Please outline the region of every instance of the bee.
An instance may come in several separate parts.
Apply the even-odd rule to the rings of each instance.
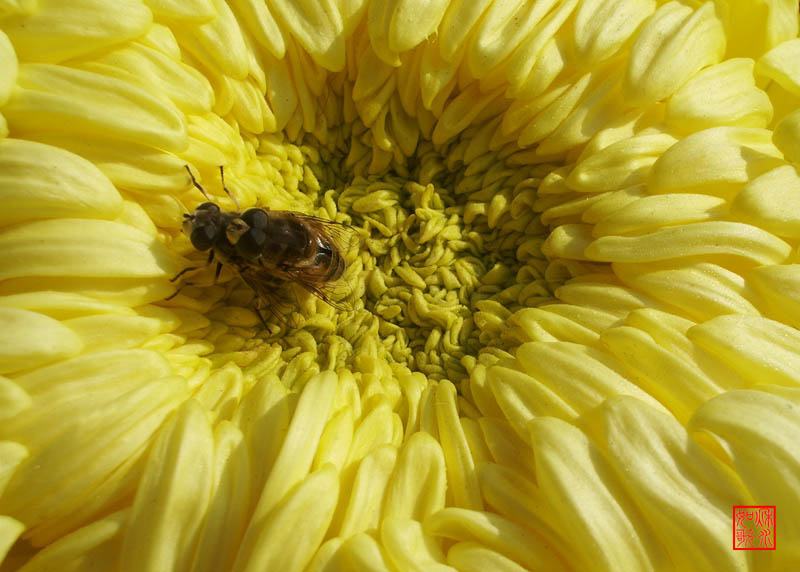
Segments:
[[[183,230],[197,251],[209,251],[207,265],[216,260],[215,282],[224,265],[229,265],[256,294],[257,300],[256,312],[266,327],[266,322],[259,309],[265,307],[272,314],[280,318],[278,310],[284,303],[280,293],[289,284],[296,284],[335,308],[344,311],[352,309],[352,290],[343,277],[347,268],[346,256],[358,246],[360,237],[356,229],[342,224],[292,211],[272,210],[266,207],[256,207],[243,211],[224,211],[211,199],[186,165],[193,184],[209,200],[196,207],[192,214],[184,214]],[[239,209],[238,203],[225,185],[223,167],[219,166],[223,188]],[[187,272],[199,267],[188,267],[171,280],[175,281]]]

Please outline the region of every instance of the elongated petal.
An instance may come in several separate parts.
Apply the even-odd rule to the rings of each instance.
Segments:
[[[30,15],[19,15],[4,23],[4,29],[14,44],[16,52],[23,60],[54,63],[89,53],[136,37],[144,33],[152,21],[152,14],[144,4],[135,0],[125,0],[113,5],[101,0],[80,0],[76,2],[64,3],[57,0],[39,0],[35,11]]]
[[[715,13],[714,3],[707,2],[694,10],[683,4],[673,1],[662,5],[644,25],[632,49],[625,85],[625,97],[630,103],[641,104],[651,103],[669,96],[689,78],[705,66],[716,63],[722,58],[725,48],[725,37],[722,24]]]
[[[793,238],[800,238],[800,221],[794,216],[800,206],[800,176],[795,168],[786,165],[768,172],[754,179],[739,192],[731,205],[731,213],[740,220],[746,220],[778,236]]]
[[[658,545],[632,531],[643,529],[647,526],[632,499],[625,494],[607,461],[595,458],[594,447],[579,430],[562,421],[542,417],[531,424],[531,439],[537,452],[537,470],[541,485],[553,504],[553,513],[562,528],[570,531],[571,543],[579,559],[594,569],[601,570],[659,568],[665,560],[666,555]]]
[[[197,540],[200,526],[208,508],[211,485],[213,454],[213,437],[205,415],[196,402],[188,401],[163,429],[137,492],[123,548],[123,567],[132,570],[179,567],[188,565]]]
[[[689,567],[699,570],[717,570],[721,566],[729,570],[748,570],[748,561],[744,553],[730,550],[730,506],[743,502],[741,485],[728,467],[689,441],[685,429],[668,416],[652,411],[643,403],[625,397],[612,399],[604,406],[594,435],[608,456],[611,466],[620,471],[623,485],[645,514],[650,525],[662,541],[673,564],[678,568]],[[695,540],[700,536],[707,540],[701,546]]]
[[[726,60],[702,70],[683,85],[668,101],[665,118],[668,123],[688,132],[699,131],[706,128],[724,125],[762,128],[767,126],[772,118],[772,105],[766,93],[755,86],[754,69],[754,62],[748,58]]]
[[[717,221],[691,224],[681,227],[670,227],[637,237],[603,237],[594,241],[586,249],[584,254],[591,259],[618,262],[648,262],[694,255],[728,254],[742,257],[757,264],[779,264],[786,260],[792,248],[785,242],[771,234],[752,226],[739,223]]]
[[[18,86],[3,111],[10,124],[21,132],[74,130],[96,135],[112,134],[121,139],[159,146],[168,150],[183,151],[188,144],[183,116],[177,108],[167,100],[157,98],[136,85],[103,75],[50,64],[27,64],[20,67]]]
[[[302,481],[299,486],[276,506],[274,514],[266,522],[252,523],[248,530],[248,535],[257,535],[258,541],[251,553],[241,551],[232,569],[251,571],[270,569],[293,571],[303,570],[322,541],[335,507],[339,491],[338,474],[332,465],[327,464],[320,470],[311,474]]]
[[[785,89],[796,96],[800,96],[800,69],[797,64],[800,53],[800,39],[792,39],[776,46],[758,60],[756,70],[759,74],[770,78],[778,83]]]
[[[344,66],[344,39],[342,34],[343,24],[340,15],[333,0],[324,0],[317,2],[278,0],[269,0],[268,4],[270,11],[291,33],[317,62],[331,71],[340,71]]]
[[[58,360],[75,356],[84,348],[79,335],[57,321],[38,313],[12,308],[0,308],[0,359],[0,373],[8,373],[40,366]]]
[[[737,391],[722,395],[708,402],[693,418],[689,429],[701,435],[711,435],[725,446],[730,461],[753,496],[753,504],[773,505],[791,515],[800,508],[800,496],[798,436],[800,429],[798,410],[799,403],[797,389],[785,392]],[[800,528],[795,520],[789,518],[781,522],[783,544],[777,543],[773,561],[774,567],[780,567],[796,561],[800,555],[799,548]]]
[[[752,383],[776,383],[793,386],[800,384],[800,378],[796,365],[800,359],[799,343],[800,335],[795,329],[769,319],[753,316],[739,316],[733,315],[719,317],[694,327],[688,333],[691,340],[713,353],[717,355]]]
[[[17,139],[5,139],[0,144],[0,196],[8,207],[0,217],[0,225],[38,218],[48,218],[78,216],[97,218],[114,218],[122,209],[122,200],[118,192],[91,163],[80,157],[55,147]]]

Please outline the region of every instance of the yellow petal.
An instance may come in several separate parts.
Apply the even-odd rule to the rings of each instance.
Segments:
[[[586,248],[585,254],[589,259],[616,262],[648,262],[699,255],[712,255],[723,254],[736,256],[757,264],[778,264],[784,262],[791,253],[790,245],[771,234],[749,225],[723,221],[696,223],[679,227],[670,227],[636,237],[624,237],[608,236],[597,239]]]
[[[400,451],[395,471],[388,484],[384,508],[383,519],[410,517],[420,520],[444,507],[445,501],[446,474],[444,457],[440,445],[427,432],[418,432],[411,436]]]
[[[576,319],[572,314],[573,310],[578,313],[582,313],[583,309],[567,305],[549,305],[539,308],[528,308],[521,310],[514,315],[512,319],[524,331],[524,336],[516,336],[522,341],[547,341],[543,339],[538,339],[539,332],[543,329],[554,338],[560,341],[579,343],[590,345],[597,339],[597,331]],[[579,317],[591,319],[589,311]]]
[[[327,464],[321,469],[307,476],[276,506],[269,518],[251,523],[247,535],[257,535],[257,541],[252,551],[240,551],[232,570],[252,572],[266,570],[302,571],[310,561],[322,541],[336,507],[339,491],[339,476],[333,465]]]
[[[80,337],[59,322],[39,313],[12,308],[0,308],[0,361],[0,373],[9,373],[40,366],[61,359],[69,358],[78,354],[83,347]]]
[[[278,455],[272,467],[263,489],[258,491],[260,497],[241,545],[237,559],[237,566],[244,567],[250,562],[258,562],[269,555],[262,553],[258,543],[262,535],[265,518],[281,501],[290,490],[306,478],[311,467],[316,449],[326,423],[336,387],[337,377],[329,371],[314,376],[305,386]],[[321,479],[326,482],[333,472],[334,479],[337,473],[330,464],[316,473],[317,477],[308,482],[317,483]],[[299,495],[297,502],[303,502],[303,497]],[[309,486],[316,487],[315,483]]]
[[[693,363],[685,361],[662,348],[645,332],[628,326],[621,326],[608,329],[601,336],[601,341],[610,352],[630,373],[630,377],[646,392],[657,399],[674,414],[680,422],[685,423],[696,409],[709,399],[722,392],[723,388],[708,376]]]
[[[79,336],[84,346],[84,351],[97,351],[138,347],[158,334],[161,327],[162,321],[157,319],[138,316],[129,316],[109,314],[98,316],[88,316],[62,321],[63,325],[69,328]]]
[[[78,0],[67,3],[56,0],[38,0],[36,10],[30,15],[17,15],[3,22],[4,30],[13,43],[17,54],[22,60],[54,63],[97,51],[107,47],[144,34],[152,22],[152,14],[144,4],[136,0],[122,0],[114,5],[101,0]]]
[[[523,369],[536,380],[550,389],[580,414],[598,405],[605,399],[614,395],[630,395],[649,403],[656,407],[661,407],[655,400],[623,376],[619,365],[605,353],[588,347],[566,343],[540,343],[534,342],[521,345],[517,351],[516,356]]]
[[[307,0],[269,0],[267,4],[282,26],[290,32],[317,63],[330,71],[339,71],[343,69],[345,64],[345,46],[343,34],[343,24],[340,13],[332,0],[311,1]]]
[[[722,24],[715,13],[714,2],[706,2],[695,10],[677,1],[672,1],[664,4],[646,21],[632,47],[624,87],[624,99],[630,105],[645,105],[668,97],[699,70],[722,59],[725,49],[725,36]]]
[[[728,392],[710,401],[697,412],[688,428],[696,434],[709,434],[723,444],[728,454],[725,460],[732,465],[753,496],[753,501],[744,504],[776,506],[777,531],[776,550],[772,556],[773,569],[790,568],[800,559],[800,525],[790,517],[782,519],[782,515],[795,515],[800,508],[800,451],[797,446],[800,441],[800,397],[797,388],[774,394],[757,391],[740,391]]]
[[[800,55],[800,39],[795,38],[777,45],[759,59],[755,71],[760,75],[765,76],[775,81],[786,90],[796,96],[800,97]]]
[[[16,514],[31,525],[30,538],[33,545],[44,545],[85,523],[94,520],[130,496],[133,485],[141,476],[140,456],[147,448],[158,428],[186,397],[186,388],[181,378],[167,377],[127,391],[120,387],[92,387],[85,394],[84,403],[77,405],[68,398],[45,395],[39,403],[50,403],[48,408],[36,407],[16,421],[13,430],[29,443],[32,452],[30,460],[22,466],[9,486],[9,493],[3,502],[10,514]],[[41,432],[41,417],[35,418],[43,410],[59,419]],[[36,483],[36,493],[27,486]],[[75,424],[74,418],[80,418],[83,423]],[[38,428],[39,434],[30,436]]]
[[[257,0],[234,0],[230,3],[240,16],[239,21],[243,22],[247,29],[258,43],[269,50],[272,55],[277,58],[284,58],[286,47],[282,32],[268,6],[265,2],[261,2]]]
[[[755,269],[748,277],[748,281],[764,298],[767,302],[769,307],[768,317],[779,320],[796,328],[800,328],[800,264],[787,264],[786,265],[764,266]]]
[[[8,552],[25,528],[24,524],[14,519],[7,516],[0,515],[0,561],[4,560]]]
[[[620,189],[638,184],[645,181],[652,166],[677,140],[666,133],[644,135],[625,139],[612,144],[580,161],[568,176],[567,181],[569,188],[581,192],[599,192]]]
[[[32,403],[30,396],[20,387],[12,381],[4,377],[0,376],[0,422],[15,416],[21,411],[29,407]],[[0,495],[2,491],[2,487],[0,487]]]
[[[706,195],[690,194],[668,194],[664,195],[644,197],[626,205],[598,222],[594,227],[592,233],[596,237],[611,235],[639,235],[666,226],[675,226],[683,224],[723,218],[727,210],[727,204],[723,199]]]
[[[487,7],[491,4],[491,0],[456,0],[450,2],[439,28],[439,45],[442,57],[446,62],[451,62],[467,40],[470,33]]]
[[[8,484],[18,467],[29,454],[27,449],[19,443],[12,441],[0,441],[0,496],[4,492]]]
[[[781,151],[786,159],[796,165],[800,165],[800,108],[782,119],[775,128],[774,137],[775,144]]]
[[[509,58],[508,64],[496,66],[481,83],[485,89],[496,89],[507,80],[511,85],[511,93],[515,95],[526,92],[537,78],[533,77],[539,72],[541,82],[541,69],[537,70],[536,65],[543,50],[554,42],[578,4],[578,0],[566,0],[556,3],[549,0],[543,2],[535,2],[532,7],[534,25],[532,29]],[[546,62],[545,67],[553,64],[555,62]],[[525,9],[529,9],[526,2]],[[554,3],[554,8],[549,10]]]
[[[654,540],[652,531],[633,501],[624,490],[618,477],[606,460],[599,456],[595,447],[581,431],[564,421],[543,417],[531,422],[531,440],[537,455],[537,474],[543,493],[551,503],[553,518],[562,530],[569,531],[569,543],[573,550],[572,558],[582,563],[582,567],[594,570],[612,570],[657,569],[667,565],[664,551]]]
[[[585,253],[586,249],[592,242],[592,226],[584,224],[564,224],[555,228],[548,236],[541,248],[542,253],[551,258],[566,258],[574,260],[587,260],[589,259]]]
[[[738,219],[760,227],[778,236],[792,238],[800,238],[800,175],[795,167],[786,165],[768,172],[756,178],[749,183],[737,194],[730,207],[731,215]]]
[[[103,75],[51,64],[26,64],[20,67],[18,86],[3,111],[11,127],[20,133],[43,131],[65,131],[107,136],[160,147],[172,151],[183,151],[188,144],[183,115],[169,100],[155,97],[143,89],[130,83]]]
[[[343,519],[340,532],[341,536],[345,538],[370,529],[377,530],[380,524],[381,510],[386,488],[397,458],[397,450],[389,445],[385,445],[376,449],[362,460],[358,469],[350,495],[350,500]]]
[[[554,391],[525,373],[509,368],[494,365],[489,371],[489,385],[497,405],[502,411],[503,415],[521,438],[527,440],[528,436],[526,428],[530,420],[540,415],[549,415],[569,420],[577,418],[579,414]]]
[[[206,22],[216,17],[216,13],[214,0],[146,0],[144,3],[156,14],[167,21],[174,20],[193,22]]]
[[[724,314],[736,314],[759,315],[759,310],[754,306],[743,278],[721,266],[710,263],[687,260],[677,260],[644,264],[640,263],[618,263],[614,265],[615,272],[625,284],[647,294],[669,306],[680,309],[684,315],[699,322]]]
[[[170,57],[159,50],[140,44],[134,44],[108,53],[99,58],[77,65],[81,69],[92,71],[139,85],[152,93],[159,93],[172,101],[178,108],[187,113],[203,114],[211,109],[214,103],[214,95],[213,90],[206,77],[194,68],[183,63],[179,59]]]
[[[785,41],[796,37],[798,32],[798,9],[793,0],[771,0],[767,2],[755,4],[747,1],[739,1],[732,3],[727,11],[728,55],[757,58],[767,51]]]
[[[480,494],[475,464],[460,423],[456,403],[456,390],[452,383],[442,382],[437,389],[436,398],[436,412],[440,438],[447,468],[448,484],[456,500],[457,505],[465,508],[482,509],[483,505]]]
[[[447,553],[447,563],[462,572],[481,572],[485,570],[491,570],[499,572],[524,572],[525,568],[523,568],[501,554],[497,552],[484,548],[481,544],[469,542],[461,542],[452,546]]]
[[[18,139],[5,139],[0,142],[0,196],[7,207],[0,215],[0,226],[31,219],[79,216],[102,218],[112,218],[118,215],[122,207],[122,199],[118,192],[92,163],[78,156],[53,146]]]
[[[85,219],[54,219],[23,224],[0,232],[0,269],[0,277],[33,276],[162,277],[174,275],[178,268],[177,262],[165,246],[146,234],[129,226],[113,222]]]
[[[233,13],[227,3],[220,0],[213,0],[216,17],[210,21],[200,24],[195,27],[187,25],[176,30],[182,47],[193,54],[211,69],[235,79],[243,79],[248,75],[249,67],[248,48],[243,37],[241,29]]]
[[[436,31],[448,5],[448,0],[435,0],[431,1],[415,0],[395,0],[389,3],[392,14],[388,38],[389,49],[396,52],[404,52],[415,47]]]
[[[12,44],[9,38],[4,32],[0,30],[0,105],[5,104],[9,98],[12,90],[17,79],[18,69],[18,60]]]
[[[644,185],[639,185],[616,191],[612,191],[601,194],[599,200],[592,204],[583,212],[582,219],[585,223],[595,224],[607,217],[612,215],[619,210],[636,201],[647,196],[646,190]]]
[[[767,383],[794,386],[800,385],[800,335],[795,329],[775,321],[756,316],[745,316],[731,315],[718,317],[690,329],[688,335],[691,340],[711,353],[717,356],[751,383]]]
[[[424,521],[424,529],[428,534],[463,541],[469,541],[471,545],[480,546],[493,551],[504,559],[509,559],[527,569],[558,570],[563,568],[563,563],[551,551],[540,538],[521,526],[492,513],[467,510],[463,508],[448,507],[430,516]],[[450,560],[450,552],[448,552],[448,563],[454,565]]]
[[[387,562],[387,557],[378,542],[371,536],[365,533],[360,533],[350,538],[342,544],[341,550],[342,554],[343,569],[362,570],[369,572],[389,572],[390,568]]]
[[[138,570],[184,568],[191,562],[197,536],[207,511],[212,486],[214,443],[212,432],[204,412],[195,401],[188,400],[162,429],[151,453],[134,501],[120,559],[123,570]]]
[[[651,193],[688,192],[718,196],[728,200],[748,182],[759,175],[784,164],[779,151],[772,142],[772,133],[765,129],[733,127],[716,127],[692,134],[678,142],[664,153],[654,164],[648,180],[648,188]]]
[[[44,572],[54,567],[69,566],[106,567],[117,561],[124,532],[131,510],[125,509],[111,514],[65,536],[38,552],[25,564],[25,568],[32,572]]]
[[[190,183],[184,167],[188,161],[154,147],[131,142],[107,139],[102,136],[86,136],[78,139],[67,133],[37,133],[30,138],[54,147],[66,150],[88,160],[117,187],[135,192],[143,190],[146,194],[142,197],[142,203],[157,201],[155,193],[171,193],[186,187]],[[93,195],[84,189],[81,196],[86,198]],[[173,227],[181,217],[173,217]],[[59,171],[59,181],[62,185],[64,178]],[[97,193],[98,182],[93,187],[93,192]],[[115,213],[101,218],[114,218]],[[79,205],[79,202],[73,201],[72,205]]]
[[[724,61],[702,70],[683,85],[667,102],[665,119],[667,123],[685,132],[693,132],[721,125],[765,128],[772,119],[772,105],[767,94],[756,86],[753,74],[754,63],[751,59],[737,58]]]
[[[603,311],[622,318],[631,311],[638,308],[654,306],[654,301],[649,297],[631,289],[605,283],[579,282],[573,282],[560,287],[556,292],[557,297],[562,301],[588,308]]]
[[[588,68],[614,55],[636,31],[639,26],[656,8],[656,3],[651,0],[591,0],[580,3],[575,18],[574,42],[577,58],[583,67]]]
[[[510,2],[492,3],[486,11],[478,24],[474,39],[470,45],[467,60],[473,77],[482,78],[504,60],[533,29],[556,3],[554,0],[531,3],[518,0]]]
[[[676,568],[710,571],[721,569],[745,571],[751,569],[745,552],[731,550],[731,506],[746,501],[741,495],[744,491],[734,472],[688,439],[685,429],[673,418],[655,411],[637,400],[621,397],[608,401],[592,420],[593,436],[622,481],[627,493],[640,509]]]
[[[386,518],[382,521],[380,532],[380,538],[390,560],[397,569],[419,572],[455,572],[455,569],[445,564],[445,557],[435,538],[425,533],[421,523],[416,521]]]

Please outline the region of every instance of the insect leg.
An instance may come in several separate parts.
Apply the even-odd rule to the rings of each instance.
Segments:
[[[233,201],[236,206],[237,210],[240,210],[240,206],[236,198],[229,190],[225,185],[224,176],[224,170],[221,164],[219,168],[220,170],[220,175],[223,189]]]
[[[178,280],[182,276],[188,272],[196,270],[202,267],[198,266],[191,266],[185,268],[172,278],[171,277],[170,282],[174,282]],[[206,265],[210,264],[214,258],[214,250],[212,249],[209,254],[209,256],[207,260]]]
[[[184,288],[187,286],[191,286],[194,284],[189,282],[184,282],[173,294],[163,299],[166,301],[170,300],[178,295],[182,290]]]
[[[174,282],[178,280],[180,277],[188,272],[199,269],[201,267],[197,266],[191,266],[185,268],[172,278],[171,277],[170,282]]]
[[[266,330],[269,330],[269,328],[266,321],[261,312],[259,308],[254,306],[253,308],[260,320]]]
[[[216,284],[216,282],[221,272],[223,265],[221,262],[217,262],[217,264],[215,270],[214,280],[213,284]]]
[[[188,165],[184,165],[185,169],[189,174],[191,178],[192,183],[203,195],[207,200],[211,201],[211,199],[204,189],[196,180]]]

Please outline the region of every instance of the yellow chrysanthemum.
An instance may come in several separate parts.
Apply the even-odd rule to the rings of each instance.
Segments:
[[[0,570],[244,571],[799,570],[800,562],[800,47],[797,1],[443,0],[0,0]],[[218,181],[218,166],[242,207],[261,205],[334,219],[361,229],[366,242],[346,274],[359,299],[353,312],[340,312],[311,296],[301,296],[292,320],[264,328],[252,309],[254,294],[227,270],[215,285],[210,270],[172,299],[172,276],[200,258],[180,231],[182,216],[203,200],[183,167],[189,164],[222,207],[234,208]],[[733,506],[776,506],[776,551],[734,550]]]

